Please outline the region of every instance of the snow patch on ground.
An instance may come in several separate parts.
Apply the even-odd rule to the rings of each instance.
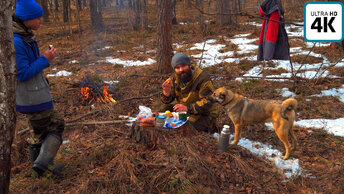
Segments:
[[[341,86],[343,87],[336,89],[338,88],[334,88],[327,90],[325,90],[321,91],[321,94],[312,95],[312,96],[319,97],[328,96],[337,97],[340,101],[344,103],[344,85]]]
[[[299,160],[298,159],[290,158],[287,160],[283,160],[282,158],[283,156],[281,152],[275,149],[273,149],[271,145],[267,145],[259,142],[253,141],[250,140],[245,138],[241,138],[238,143],[238,145],[247,149],[251,152],[274,163],[276,167],[283,171],[286,177],[289,178],[293,176],[299,176],[301,172],[301,168],[299,164]],[[214,137],[219,140],[219,134],[215,132]],[[234,137],[235,136],[231,135],[230,139],[233,139]]]
[[[62,76],[68,76],[72,74],[73,73],[63,70],[61,71],[60,71],[55,74],[50,74],[46,75],[49,77]]]
[[[322,129],[336,136],[339,136],[344,137],[344,127],[343,129],[344,123],[344,118],[339,118],[337,119],[331,120],[333,119],[310,119],[297,121],[293,124],[302,127],[309,128]]]
[[[276,89],[276,91],[278,91],[281,95],[283,97],[287,98],[291,97],[295,97],[296,95],[296,94],[288,90],[290,89],[287,88],[284,88],[280,89]]]
[[[105,60],[106,62],[114,64],[119,64],[125,66],[137,66],[150,65],[156,62],[156,61],[150,58],[147,59],[149,60],[143,61],[126,60],[122,60],[118,58],[108,57],[106,57]]]

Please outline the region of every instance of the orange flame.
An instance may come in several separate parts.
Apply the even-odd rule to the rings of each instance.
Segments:
[[[87,100],[89,97],[89,87],[82,87],[80,91],[79,95],[82,100]]]
[[[116,103],[116,102],[112,97],[112,95],[108,93],[107,88],[108,90],[109,86],[104,86],[103,89],[104,99],[102,100],[106,103],[111,102]]]
[[[116,103],[116,100],[113,99],[111,94],[109,94],[107,90],[108,90],[109,86],[104,86],[103,89],[103,96],[105,97],[100,96],[95,98],[92,98],[92,101],[99,103],[101,102],[106,103],[113,102],[111,103]],[[89,99],[90,93],[90,88],[88,87],[82,87],[80,91],[79,95],[82,100],[91,100]]]

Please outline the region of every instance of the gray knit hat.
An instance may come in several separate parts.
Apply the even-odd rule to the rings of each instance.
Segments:
[[[190,58],[186,55],[183,53],[176,53],[173,57],[171,63],[173,70],[177,65],[182,64],[186,64],[191,65],[190,60]]]

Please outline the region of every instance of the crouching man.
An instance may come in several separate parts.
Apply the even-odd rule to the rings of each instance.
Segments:
[[[174,71],[172,75],[162,84],[163,91],[161,95],[161,100],[165,105],[162,109],[178,112],[187,112],[191,124],[199,131],[203,131],[212,133],[217,131],[216,124],[216,120],[218,113],[218,104],[211,101],[207,98],[214,92],[214,87],[210,79],[209,74],[200,69],[197,65],[191,64],[189,57],[183,53],[178,53],[173,56],[171,64]]]
[[[55,175],[61,175],[60,171],[63,165],[54,165],[53,161],[62,142],[62,134],[64,130],[64,120],[58,112],[54,108],[52,98],[50,93],[49,84],[42,70],[49,67],[50,63],[56,56],[58,51],[53,47],[45,51],[42,57],[40,54],[39,49],[36,41],[32,38],[33,34],[32,30],[38,30],[42,22],[43,10],[40,5],[33,0],[17,0],[16,12],[13,18],[14,46],[15,46],[18,74],[17,75],[16,102],[16,107],[17,111],[26,114],[28,118],[31,132],[29,151],[32,168],[32,175],[38,177],[48,170]]]

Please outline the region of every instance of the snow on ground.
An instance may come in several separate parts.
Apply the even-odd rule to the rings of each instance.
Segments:
[[[78,63],[78,60],[73,60],[68,62],[69,64],[73,64]]]
[[[114,85],[118,83],[120,82],[117,80],[113,80],[115,81],[111,80],[109,81],[105,81],[103,82],[110,85]]]
[[[291,97],[295,97],[296,95],[296,94],[288,90],[290,89],[286,88],[283,88],[281,89],[276,89],[279,93],[280,91],[281,96],[287,98]]]
[[[105,60],[106,62],[114,64],[119,64],[125,66],[136,66],[149,65],[155,63],[156,61],[150,58],[149,57],[147,61],[140,61],[126,60],[122,60],[118,58],[108,57],[106,57]]]
[[[336,119],[308,119],[296,121],[294,122],[294,126],[297,126],[306,128],[321,129],[326,131],[336,136],[344,137],[344,118],[340,118]],[[265,125],[268,129],[269,130],[274,130],[273,126],[271,122],[266,122]]]
[[[262,23],[252,22],[247,22],[242,24],[246,25],[244,24],[249,25],[251,25],[259,27],[263,26],[262,25]]]
[[[194,44],[189,50],[199,50],[200,53],[192,55],[197,64],[201,64],[201,66],[212,66],[222,62],[237,63],[244,59],[252,61],[256,61],[257,57],[255,53],[259,46],[255,43],[259,38],[248,38],[250,33],[245,34],[238,34],[231,38],[225,38],[225,41],[227,41],[237,45],[238,49],[237,53],[241,55],[245,54],[248,56],[237,58],[233,58],[234,51],[220,52],[227,46],[224,44],[216,44],[216,39],[210,39],[203,42]],[[294,62],[293,67],[294,72],[298,71],[297,76],[304,78],[310,79],[328,77],[337,77],[332,75],[326,70],[323,68],[333,65],[325,56],[311,51],[305,50],[301,47],[290,47],[291,56],[303,55],[307,55],[319,58],[323,58],[321,62],[313,64],[301,64]],[[266,77],[287,78],[292,78],[292,68],[289,60],[271,60],[276,65],[273,67],[264,67],[261,65],[257,65],[245,73],[243,77],[248,76],[259,77],[263,77],[261,74],[263,69],[269,70],[284,69],[288,71],[288,73],[283,73],[279,75],[269,75]],[[285,28],[290,37],[299,37],[303,38],[303,30],[302,26],[290,25]],[[316,43],[316,47],[323,46],[328,46],[330,43]],[[248,22],[249,25],[261,26],[262,25],[254,22]],[[287,81],[284,79],[268,79],[268,81]],[[306,42],[305,43],[307,47],[315,45],[315,44]],[[344,66],[344,62],[336,65],[339,66]],[[242,79],[237,79],[238,81],[242,81]],[[248,54],[252,53],[252,55]]]
[[[63,70],[61,71],[60,71],[55,74],[50,74],[46,75],[49,77],[62,76],[68,76],[72,74],[73,73]]]
[[[294,159],[282,160],[281,158],[282,154],[277,150],[271,148],[271,145],[266,145],[259,142],[254,142],[244,138],[241,138],[238,145],[243,147],[249,150],[253,153],[274,162],[277,168],[283,170],[288,178],[294,175],[299,175],[301,169],[299,164],[298,159]],[[324,130],[336,136],[344,137],[344,118],[333,119],[309,119],[297,121],[293,125],[307,128],[320,129]],[[274,130],[273,126],[271,122],[264,123],[269,130]],[[309,134],[313,132],[313,130],[308,130]],[[218,139],[219,134],[213,136]],[[231,134],[231,139],[233,138]]]
[[[344,118],[338,118],[338,119],[331,120],[333,119],[310,119],[297,121],[293,124],[301,127],[310,128],[322,129],[336,136],[339,136],[344,137]]]
[[[258,40],[258,36],[255,38],[247,38],[252,34],[248,33],[243,34],[238,34],[231,38],[225,37],[224,41],[230,42],[238,46],[237,54],[241,55],[245,54],[247,56],[238,58],[233,57],[235,51],[230,51],[222,52],[226,48],[226,44],[217,44],[217,39],[209,39],[204,42],[196,43],[188,49],[190,50],[196,50],[200,52],[197,54],[191,55],[194,59],[196,63],[203,67],[216,65],[216,64],[224,62],[231,63],[238,63],[244,59],[252,61],[256,61],[257,59],[256,52],[258,48],[256,41]],[[302,72],[295,75],[310,79],[329,76],[332,77],[327,70],[317,70],[321,67],[327,67],[333,64],[325,57],[319,54],[305,50],[301,47],[290,47],[291,56],[302,55],[307,55],[322,58],[322,62],[314,64],[299,64],[295,62],[293,64],[293,70],[301,70]],[[126,66],[134,66],[149,65],[154,63],[157,61],[150,59],[143,61],[123,60],[109,56],[105,58],[105,61],[114,64],[120,64]],[[276,67],[264,67],[264,69],[269,69],[273,70],[281,68],[287,70],[289,73],[283,73],[280,75],[267,75],[268,77],[285,78],[283,77],[290,78],[292,75],[290,62],[287,60],[272,60]],[[290,39],[294,38],[294,37],[303,39],[303,26],[293,25],[286,25],[286,30]],[[263,69],[263,65],[258,65],[245,73],[244,76],[249,76],[262,77],[261,73]],[[260,28],[263,24],[255,22],[247,22],[246,25],[252,25]],[[177,49],[182,48],[186,44],[173,43],[173,46]],[[317,43],[314,45],[318,47],[323,46],[328,46],[330,43]],[[314,43],[308,42],[304,42],[307,48],[313,47]],[[283,79],[267,79],[270,81],[286,81]],[[343,65],[344,67],[344,63],[338,64],[338,66]],[[297,23],[298,24],[304,24],[301,22]],[[111,48],[110,46],[103,49]],[[241,82],[241,79],[237,80]]]
[[[258,49],[258,45],[254,44],[250,44],[258,40],[258,38],[250,39],[248,38],[244,38],[248,35],[246,34],[242,34],[244,35],[237,35],[232,39],[230,39],[231,42],[237,45],[240,50],[239,52],[238,50],[238,54],[243,54],[253,52],[257,50]]]
[[[238,143],[238,145],[249,150],[249,151],[274,163],[276,167],[282,171],[288,179],[289,177],[301,175],[300,174],[301,172],[301,168],[299,164],[299,160],[294,158],[290,158],[286,160],[282,159],[283,154],[279,151],[275,149],[273,149],[271,145],[267,145],[259,142],[252,141],[248,139],[244,138],[241,138]],[[219,134],[215,132],[214,137],[219,140]],[[234,137],[232,134],[230,137],[230,142]]]
[[[114,47],[112,46],[105,46],[104,48],[98,49],[96,50],[100,51],[104,50],[111,49]]]
[[[317,42],[305,42],[306,46],[310,48],[312,48],[314,45],[315,43],[315,46],[321,46],[319,47],[326,46],[330,46],[331,43],[327,43]]]
[[[191,55],[195,60],[197,64],[202,64],[203,67],[208,66],[212,66],[224,62],[231,63],[235,62],[237,63],[244,59],[251,60],[256,60],[257,56],[249,56],[238,58],[233,58],[234,51],[221,52],[222,49],[226,48],[226,44],[215,44],[216,40],[214,39],[210,39],[202,43],[197,43],[192,47],[188,49],[193,50],[198,50],[202,51],[199,54]],[[248,53],[254,53],[258,48],[258,46],[252,43],[259,39],[256,38],[252,39],[244,38],[250,34],[235,35],[232,39],[226,38],[225,40],[232,43],[237,45],[238,49],[237,53],[241,55]]]
[[[192,55],[198,65],[200,60],[202,57],[202,59],[201,63],[203,67],[206,66],[212,66],[217,64],[223,62],[225,57],[228,57],[233,56],[234,51],[230,51],[221,53],[220,50],[225,48],[227,46],[223,44],[215,44],[216,40],[217,39],[210,39],[202,43],[197,43],[192,47],[188,49],[193,50],[200,50],[200,54]]]
[[[344,103],[344,85],[341,86],[343,87],[336,89],[338,88],[334,88],[327,90],[325,90],[321,91],[321,94],[311,95],[313,96],[320,97],[324,96],[328,96],[337,97],[340,101]]]

